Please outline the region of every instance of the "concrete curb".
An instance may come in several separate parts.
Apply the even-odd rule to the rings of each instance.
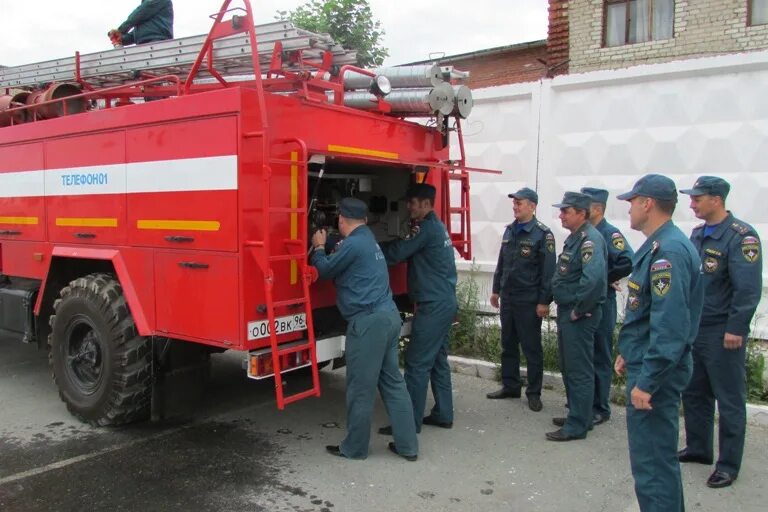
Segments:
[[[449,365],[453,372],[495,381],[499,381],[499,365],[485,361],[457,356],[448,356]],[[752,425],[768,427],[768,406],[747,403],[747,422]],[[543,385],[547,388],[564,391],[561,373],[544,371]],[[614,388],[610,391],[612,400],[616,393],[623,393],[623,390]],[[521,376],[526,376],[526,368],[521,368]]]

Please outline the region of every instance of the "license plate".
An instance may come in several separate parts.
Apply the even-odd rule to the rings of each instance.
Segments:
[[[307,327],[306,322],[306,313],[299,313],[301,314],[290,315],[276,318],[274,322],[274,329],[277,336],[296,331],[306,330]],[[271,333],[268,319],[267,320],[253,321],[248,323],[248,340],[254,340],[269,337]]]

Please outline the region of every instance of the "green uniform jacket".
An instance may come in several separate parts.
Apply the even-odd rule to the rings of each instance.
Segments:
[[[381,243],[381,248],[388,264],[393,265],[408,260],[408,288],[411,299],[416,303],[435,301],[455,300],[457,277],[454,248],[444,225],[433,212],[429,212],[425,218],[414,226],[408,238]]]
[[[703,282],[701,274],[701,261],[694,246],[671,220],[655,231],[638,250],[633,259],[633,270],[628,282],[628,297],[626,305],[624,322],[619,337],[619,349],[626,365],[640,369],[636,385],[639,389],[652,394],[658,390],[666,378],[689,352],[698,332],[703,302]]]
[[[708,236],[704,236],[704,225],[697,226],[692,232],[691,241],[696,248],[702,261],[705,292],[704,304],[701,322],[701,326],[726,324],[726,332],[737,335],[746,336],[749,331],[751,321],[760,300],[762,291],[762,260],[760,240],[755,228],[737,219],[730,212],[728,217],[713,230]]]
[[[556,269],[552,283],[552,289],[555,301],[559,307],[572,308],[575,314],[580,316],[592,311],[606,300],[607,288],[607,248],[602,235],[587,221],[576,231],[568,236],[565,241],[563,251],[558,258]]]
[[[338,243],[334,252],[328,256],[322,248],[314,251],[311,257],[311,264],[316,267],[321,278],[334,280],[337,293],[337,305],[343,317],[348,321],[362,313],[396,310],[389,285],[389,277],[386,262],[373,234],[367,226],[361,225],[353,230],[350,235]]]
[[[124,45],[141,44],[149,42],[171,39],[173,38],[173,24],[174,16],[172,0],[143,0],[140,4],[118,28]]]

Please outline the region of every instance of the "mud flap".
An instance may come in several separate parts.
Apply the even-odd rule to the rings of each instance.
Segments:
[[[176,418],[193,416],[210,379],[210,348],[199,344],[159,337],[153,337],[152,348],[153,353],[152,364],[151,422]]]

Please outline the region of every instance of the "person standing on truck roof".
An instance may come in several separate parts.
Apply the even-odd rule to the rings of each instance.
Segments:
[[[110,30],[108,36],[114,44],[126,45],[141,44],[165,40],[173,38],[173,26],[174,16],[172,0],[142,0],[140,4],[117,29]]]
[[[494,274],[490,302],[493,307],[500,308],[502,353],[501,360],[502,388],[486,395],[490,399],[521,398],[520,353],[521,347],[527,362],[527,383],[526,394],[529,408],[534,412],[542,411],[541,393],[544,367],[541,328],[543,318],[549,315],[549,306],[552,301],[551,283],[555,267],[555,239],[550,229],[535,218],[538,196],[534,190],[525,187],[507,196],[513,200],[514,222],[507,225],[502,238],[497,265]]]
[[[754,314],[761,298],[762,282],[761,244],[757,231],[750,225],[736,218],[726,209],[725,201],[731,186],[724,179],[712,176],[700,176],[691,189],[679,191],[691,197],[690,206],[697,218],[705,222],[695,228],[690,238],[703,262],[705,298],[698,334],[693,346],[693,375],[682,397],[685,421],[686,447],[678,453],[679,462],[713,464],[713,449],[715,402],[719,413],[719,455],[715,469],[706,483],[711,488],[729,487],[737,478],[741,467],[746,431],[746,340]]]
[[[407,206],[412,222],[411,230],[408,236],[402,239],[385,242],[381,245],[387,264],[392,265],[405,261],[409,262],[407,273],[409,295],[415,306],[410,342],[407,347],[405,357],[405,380],[412,404],[416,432],[420,432],[423,424],[449,429],[453,426],[454,415],[452,395],[451,372],[448,364],[449,332],[457,311],[456,287],[457,277],[454,248],[445,226],[435,214],[434,209],[436,190],[432,185],[422,183],[411,186],[407,192]],[[427,393],[430,381],[435,402],[430,414],[424,417]],[[379,428],[379,433],[389,436],[392,432],[392,426]]]
[[[366,225],[368,209],[365,203],[356,198],[345,198],[340,201],[338,228],[343,237],[332,254],[326,254],[325,247],[327,232],[319,229],[312,237],[313,252],[310,260],[322,279],[334,279],[339,311],[348,323],[346,334],[346,363],[347,435],[340,445],[326,445],[326,450],[333,455],[355,459],[365,459],[368,454],[371,423],[376,389],[378,388],[393,426],[394,442],[389,442],[389,449],[409,461],[417,460],[418,446],[413,411],[406,386],[398,364],[398,343],[402,322],[390,290],[388,270],[384,256],[371,231]]]
[[[630,461],[639,507],[642,512],[681,512],[685,510],[680,466],[677,455],[681,394],[689,381],[692,369],[691,348],[697,333],[703,302],[703,283],[700,258],[694,246],[671,220],[677,201],[675,182],[665,176],[651,173],[638,180],[630,192],[619,195],[618,199],[630,202],[629,214],[631,228],[645,234],[646,240],[633,256],[633,270],[627,283],[628,291],[624,320],[619,336],[619,352],[615,364],[616,374],[626,373],[626,415]]]
[[[617,312],[616,292],[620,290],[619,281],[631,273],[633,251],[620,231],[604,218],[609,192],[604,189],[585,187],[580,192],[591,197],[590,222],[604,238],[608,250],[607,267],[607,275],[608,283],[606,300],[602,308],[602,319],[595,334],[594,357],[595,390],[593,408],[593,425],[599,425],[609,420],[611,416],[611,411],[609,398],[613,372],[613,337],[616,326]]]

